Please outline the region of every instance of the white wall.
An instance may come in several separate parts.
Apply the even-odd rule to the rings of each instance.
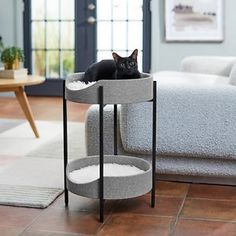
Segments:
[[[0,0],[0,35],[3,37],[3,41],[5,46],[16,46],[23,47],[23,1],[21,0]]]
[[[23,1],[21,0],[0,0],[0,35],[2,36],[4,45],[5,47],[12,46],[17,46],[23,48]],[[0,96],[12,96],[15,94],[13,93],[0,93]],[[2,66],[0,61],[0,67]]]
[[[14,45],[15,43],[16,34],[15,29],[16,28],[15,26],[14,7],[14,0],[7,0],[9,1],[0,0],[0,34],[3,38],[3,41],[10,45]]]
[[[231,56],[236,56],[236,0],[224,0],[225,4],[225,39],[223,43],[169,43],[165,42],[164,33],[164,0],[152,0],[152,10],[153,8],[152,17],[152,71],[163,70],[179,70],[180,62],[184,57],[192,55],[208,55]]]

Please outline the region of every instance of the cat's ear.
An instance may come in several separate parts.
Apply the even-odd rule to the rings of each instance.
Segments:
[[[121,58],[117,53],[113,52],[112,55],[115,62],[116,62]]]
[[[137,61],[138,53],[138,49],[135,49],[129,57]]]

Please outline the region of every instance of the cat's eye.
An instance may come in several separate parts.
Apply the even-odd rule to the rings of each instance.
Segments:
[[[124,63],[120,63],[120,67],[125,68],[125,64]]]
[[[130,62],[129,65],[133,67],[134,65],[135,67],[135,63],[134,62]]]

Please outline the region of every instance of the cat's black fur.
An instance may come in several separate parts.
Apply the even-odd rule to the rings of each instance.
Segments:
[[[100,80],[113,79],[125,79],[140,78],[140,73],[138,70],[138,66],[137,59],[138,51],[136,48],[129,57],[121,57],[116,53],[112,53],[114,60],[103,60],[97,63],[95,63],[89,66],[85,72],[85,77],[81,80],[86,83]]]

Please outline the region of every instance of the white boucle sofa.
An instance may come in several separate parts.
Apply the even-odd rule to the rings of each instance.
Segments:
[[[182,61],[180,72],[167,71],[154,73],[154,79],[157,80],[158,89],[157,140],[157,156],[156,167],[158,179],[181,181],[226,184],[236,184],[236,87],[232,81],[236,81],[236,73],[232,73],[232,68],[236,62],[236,58],[232,57],[188,57]],[[146,159],[150,159],[151,151],[151,127],[152,108],[151,103],[146,102],[137,104],[120,105],[119,108],[118,136],[119,134],[118,152],[127,155],[139,156]],[[88,155],[93,155],[98,153],[98,108],[95,104],[89,110],[87,114],[86,125],[86,131],[87,149]],[[104,113],[104,130],[105,134],[104,149],[107,154],[113,152],[113,106],[106,105]]]

